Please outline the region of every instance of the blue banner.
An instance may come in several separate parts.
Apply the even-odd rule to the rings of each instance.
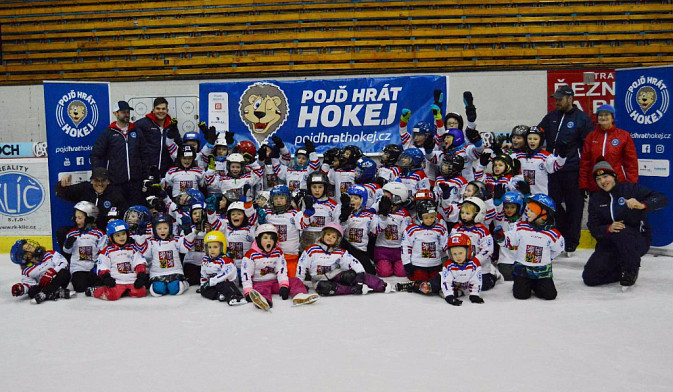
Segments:
[[[68,176],[73,184],[83,181],[89,181],[91,167],[89,159],[89,155],[98,136],[110,123],[110,100],[108,83],[50,82],[44,81],[44,93],[49,171],[49,182],[52,187],[61,179]],[[55,232],[60,226],[72,226],[72,204],[59,199],[55,196],[55,192],[51,192],[51,205],[52,235],[55,249],[57,249]]]
[[[420,121],[427,121],[434,125],[430,107],[434,102],[434,90],[442,90],[446,98],[446,77],[429,75],[379,78],[332,79],[326,80],[268,81],[200,84],[200,111],[203,121],[221,131],[234,131],[236,141],[251,140],[258,146],[273,135],[281,137],[292,154],[308,138],[315,144],[317,152],[321,153],[334,146],[356,145],[366,153],[379,153],[386,144],[401,143],[399,132],[399,117],[403,107],[412,110],[410,126]]]
[[[671,102],[670,89],[673,85],[673,67],[665,67],[617,70],[616,75],[616,120],[617,126],[630,132],[636,146],[639,160],[639,183],[649,188],[662,192],[673,202],[673,183],[671,182],[670,159],[673,153],[673,141],[671,137],[673,130],[673,110],[670,106]],[[665,209],[649,215],[648,219],[653,229],[653,246],[664,247],[673,243],[673,233],[670,229],[670,223],[673,219],[673,207],[670,203]]]

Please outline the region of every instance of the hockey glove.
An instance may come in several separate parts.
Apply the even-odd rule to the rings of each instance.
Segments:
[[[432,114],[435,121],[439,121],[443,120],[441,110],[439,106],[435,104],[436,105],[432,105],[431,108]]]
[[[226,143],[230,146],[234,144],[234,134],[235,133],[229,131],[225,132],[225,139]]]
[[[434,96],[434,103],[436,106],[440,106],[443,103],[444,95],[443,91],[438,89],[439,90],[434,90],[433,94]]]
[[[463,94],[463,98],[464,102],[467,121],[473,123],[477,118],[476,107],[474,106],[472,93],[469,91],[465,91]]]
[[[281,296],[282,300],[287,300],[289,297],[289,288],[285,286],[281,286],[279,290],[279,295]]]
[[[17,297],[18,297],[24,294],[25,292],[25,286],[21,283],[17,283],[13,285],[11,290],[12,294],[12,296]]]
[[[475,144],[482,140],[482,139],[478,130],[467,127],[465,131],[466,136],[468,139],[470,143]]]
[[[516,189],[520,192],[525,196],[530,194],[531,190],[530,186],[527,181],[518,181],[516,184]]]
[[[410,110],[405,108],[406,109],[402,109],[400,120],[400,127],[405,127],[409,121],[411,115],[411,111]]]
[[[206,204],[206,208],[208,212],[212,211],[214,212],[218,203],[216,195],[211,195],[205,200]]]
[[[470,294],[469,299],[471,303],[482,304],[484,303],[484,301],[480,296],[476,295],[471,295]]]
[[[313,216],[315,213],[314,204],[314,200],[312,196],[308,195],[304,196],[303,200],[304,206],[304,214],[309,217]]]
[[[265,147],[260,147],[260,148],[258,151],[258,160],[260,161],[260,165],[262,165],[262,167],[265,163],[263,162],[266,160],[267,156],[267,148]]]
[[[392,206],[392,202],[390,198],[386,196],[382,196],[379,202],[379,214],[384,216],[388,216],[390,214]]]
[[[66,249],[71,249],[77,239],[77,237],[73,235],[73,236],[67,238],[64,244],[63,248]]]
[[[243,187],[243,194],[241,197],[241,201],[246,202],[252,201],[253,199],[252,187],[251,185],[246,183]]]
[[[500,183],[495,185],[494,190],[494,194],[493,196],[494,202],[498,201],[498,206],[501,202],[501,200],[507,190],[507,188],[506,184],[505,184]]]
[[[47,286],[53,280],[57,273],[54,268],[50,268],[50,269],[46,271],[40,279],[39,282],[39,286],[43,288]]]
[[[137,277],[133,285],[135,289],[139,289],[145,286],[147,282],[149,277],[147,273],[145,272],[139,272],[138,274],[137,272]]]
[[[434,149],[435,145],[435,141],[433,136],[431,135],[427,135],[423,145],[424,148],[426,153],[430,153]]]
[[[111,288],[116,286],[116,282],[114,278],[111,277],[110,273],[106,273],[102,276],[101,280],[103,285]]]
[[[507,138],[507,136],[501,134],[496,137],[492,144],[491,148],[496,155],[501,155],[503,154],[502,147]]]
[[[557,156],[561,158],[565,158],[568,156],[569,148],[567,143],[565,142],[560,142],[556,147],[556,152]]]
[[[170,139],[175,139],[173,140],[180,138],[180,136],[177,124],[178,122],[177,118],[172,118],[170,124],[165,130],[166,130],[166,137]]]
[[[349,217],[353,210],[350,204],[350,197],[346,194],[342,194],[341,197],[341,211],[340,216],[339,218],[340,222],[346,222],[349,218]]]
[[[493,238],[499,243],[501,243],[505,241],[505,236],[504,231],[501,225],[497,225],[499,226],[495,227],[492,233]]]
[[[481,166],[482,166],[486,167],[489,163],[491,158],[491,154],[492,153],[484,151],[486,152],[482,152],[479,159]]]
[[[283,140],[280,137],[276,136],[272,136],[271,138],[272,140],[278,148],[283,149],[281,148],[285,147]]]
[[[452,187],[446,183],[440,183],[439,186],[442,192],[442,199],[446,200],[450,198],[451,194],[451,191]]]
[[[216,166],[215,159],[214,155],[210,154],[209,156],[208,154],[208,164],[207,169],[210,170],[216,170]]]
[[[455,306],[459,306],[462,305],[462,300],[461,300],[457,298],[453,295],[449,295],[445,297],[445,301],[451,305]]]
[[[308,139],[306,139],[304,146],[304,147],[309,155],[310,154],[316,151],[315,148],[314,144]]]

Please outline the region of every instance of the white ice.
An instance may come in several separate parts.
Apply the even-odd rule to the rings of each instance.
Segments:
[[[673,257],[645,256],[636,286],[624,294],[617,283],[591,289],[581,283],[582,268],[591,251],[581,250],[571,259],[559,257],[553,267],[559,298],[549,303],[538,299],[514,300],[509,282],[499,282],[494,290],[484,293],[485,305],[466,303],[454,308],[438,297],[400,293],[322,298],[314,305],[292,308],[290,301],[275,299],[273,309],[266,313],[248,305],[235,307],[202,298],[192,289],[180,297],[130,299],[108,302],[83,296],[36,305],[10,297],[10,286],[19,280],[20,270],[4,255],[0,256],[0,308],[2,312],[0,340],[0,391],[287,391],[544,391],[673,391]]]

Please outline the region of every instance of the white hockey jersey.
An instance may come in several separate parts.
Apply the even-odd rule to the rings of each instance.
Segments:
[[[227,257],[222,256],[214,259],[209,258],[208,256],[204,256],[201,263],[201,270],[200,285],[204,285],[207,281],[211,288],[221,282],[228,281],[233,282],[237,280],[238,272],[233,260]]]
[[[70,262],[70,270],[71,274],[77,272],[88,272],[93,269],[98,258],[99,252],[107,246],[107,237],[100,229],[94,228],[81,230],[74,228],[66,234],[66,240],[75,236],[76,239],[71,248],[63,248],[64,252],[71,255]]]
[[[291,209],[284,213],[278,214],[274,213],[272,209],[266,209],[266,223],[272,224],[276,228],[278,235],[278,244],[284,254],[293,255],[298,255],[300,251],[299,247],[301,231],[301,217],[303,214],[297,210]]]
[[[136,246],[128,243],[121,247],[115,244],[111,244],[102,250],[98,257],[97,266],[98,274],[102,276],[108,271],[113,279],[114,278],[117,284],[133,284],[137,277],[136,271],[140,270],[144,271],[146,267],[146,262],[141,252],[137,251]]]
[[[241,266],[241,277],[244,294],[247,295],[253,287],[253,282],[263,282],[277,280],[280,286],[289,286],[289,280],[287,274],[287,263],[282,251],[278,246],[267,253],[263,251],[254,244],[252,248],[246,253]]]
[[[283,161],[276,159],[272,159],[273,167],[279,179],[286,184],[292,193],[300,189],[306,189],[307,186],[306,181],[309,174],[319,169],[320,167],[320,162],[317,153],[314,152],[309,155],[309,164],[306,168],[300,169],[295,168],[291,163],[287,164]]]
[[[401,208],[396,211],[391,213],[387,216],[378,215],[378,225],[377,229],[378,233],[375,244],[377,247],[396,248],[401,248],[403,232],[411,223],[411,217],[407,210],[403,208]]]
[[[364,210],[357,213],[351,213],[347,221],[342,224],[344,231],[344,238],[357,249],[366,252],[369,239],[369,235],[377,236],[378,232],[378,216],[371,210]]]
[[[449,237],[461,233],[468,235],[472,243],[472,253],[482,267],[482,273],[494,273],[493,267],[491,262],[491,258],[494,248],[493,239],[487,227],[483,224],[479,223],[468,226],[462,223],[458,223],[451,230]]]
[[[541,150],[529,157],[527,153],[523,152],[516,153],[516,158],[521,164],[521,172],[524,178],[529,184],[531,189],[531,193],[535,194],[539,193],[548,194],[548,174],[554,173],[561,169],[565,164],[567,158],[561,158],[550,153],[544,150]]]
[[[450,295],[454,295],[454,291],[461,291],[466,294],[480,296],[482,281],[482,270],[477,259],[473,259],[461,265],[450,261],[445,264],[440,274],[442,292],[444,297]]]
[[[404,230],[401,244],[402,246],[401,260],[404,265],[409,264],[420,267],[434,267],[442,264],[442,257],[447,253],[448,233],[447,228],[440,224],[436,224],[431,227],[426,227],[419,224],[413,223]]]
[[[182,264],[179,253],[187,253],[192,249],[195,236],[194,231],[186,236],[176,236],[166,240],[154,238],[148,239],[146,249],[143,254],[150,267],[149,271],[150,279],[160,276],[164,276],[176,274],[184,275]]]
[[[27,267],[22,270],[22,279],[21,283],[23,284],[25,289],[24,292],[27,293],[28,289],[32,286],[38,285],[40,279],[49,269],[53,269],[58,272],[65,268],[68,268],[68,262],[61,254],[52,250],[45,252],[40,263]]]
[[[340,248],[325,250],[326,245],[322,244],[315,244],[308,247],[304,252],[299,259],[297,267],[296,277],[303,278],[307,272],[314,278],[319,275],[323,275],[335,272],[339,270],[352,270],[358,273],[365,272],[364,268],[357,259],[345,250]]]
[[[301,214],[300,227],[302,231],[315,232],[320,232],[325,225],[332,222],[338,222],[341,210],[340,206],[337,201],[331,198],[328,198],[324,200],[314,200],[313,207],[315,211],[314,215],[309,217],[304,213]]]
[[[172,188],[171,197],[175,198],[177,196],[181,193],[189,189],[195,189],[197,190],[205,185],[204,170],[198,167],[193,167],[185,169],[177,167],[170,167],[168,170],[161,183],[164,188]]]
[[[565,241],[558,229],[538,230],[526,222],[519,222],[514,229],[505,232],[505,237],[504,246],[516,250],[515,257],[515,261],[529,267],[538,267],[551,264],[552,260],[565,250]]]

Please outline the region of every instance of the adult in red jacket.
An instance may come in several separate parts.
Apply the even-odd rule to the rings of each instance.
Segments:
[[[597,118],[598,124],[592,132],[586,137],[580,162],[580,176],[579,181],[580,189],[593,192],[599,190],[593,178],[592,169],[601,156],[613,167],[619,183],[626,182],[637,183],[638,177],[638,160],[635,145],[630,135],[627,131],[615,127],[615,109],[610,105],[602,105],[597,110]]]

